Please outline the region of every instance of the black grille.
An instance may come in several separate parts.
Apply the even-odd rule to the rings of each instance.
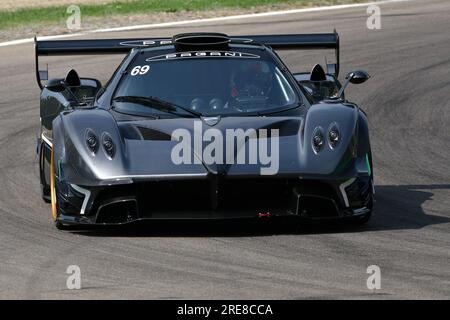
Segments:
[[[338,215],[337,207],[331,199],[327,198],[305,195],[299,197],[298,214],[304,217],[313,218],[326,218],[337,217]]]
[[[113,224],[130,222],[138,218],[138,210],[136,201],[133,199],[115,199],[110,202],[102,205],[99,209],[97,216],[96,222],[99,223],[113,223]]]
[[[220,207],[227,209],[235,209],[233,208],[244,209],[266,210],[275,209],[287,209],[293,194],[292,189],[293,182],[286,179],[262,179],[231,179],[223,181],[223,195]]]
[[[154,181],[135,183],[131,185],[109,187],[101,191],[94,206],[94,212],[98,212],[98,222],[123,222],[135,215],[139,218],[198,218],[215,216],[222,217],[244,217],[256,216],[260,213],[269,213],[276,215],[296,214],[316,218],[337,216],[335,201],[336,195],[330,185],[314,181],[279,178],[230,178],[218,176],[210,176],[209,179],[199,180]],[[136,199],[136,206],[139,210],[131,208],[132,204],[108,204],[114,199],[120,197]],[[123,210],[127,213],[119,213]]]

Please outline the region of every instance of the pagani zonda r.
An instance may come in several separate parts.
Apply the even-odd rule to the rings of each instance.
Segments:
[[[253,36],[230,36],[214,33],[192,33],[161,39],[132,39],[35,41],[37,81],[42,90],[40,101],[41,130],[38,145],[42,197],[51,204],[52,215],[57,227],[87,224],[107,225],[122,224],[145,219],[246,218],[250,217],[293,216],[308,219],[332,219],[341,218],[359,222],[367,222],[372,212],[374,197],[372,159],[366,114],[355,104],[345,100],[344,89],[350,83],[362,83],[370,77],[365,71],[349,72],[342,86],[338,80],[339,62],[339,39],[336,32],[328,34],[312,34]],[[127,54],[109,81],[103,86],[95,79],[81,78],[71,69],[65,78],[47,80],[48,72],[39,70],[39,55]],[[336,63],[326,65],[326,71],[318,64],[309,72],[292,74],[275,52],[284,49],[335,49]]]

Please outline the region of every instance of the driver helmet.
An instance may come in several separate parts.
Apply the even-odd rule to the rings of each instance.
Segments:
[[[246,96],[267,96],[272,86],[272,73],[269,65],[266,61],[248,61],[247,63],[243,63],[239,65],[238,69],[232,72],[231,83],[231,97],[236,98]]]

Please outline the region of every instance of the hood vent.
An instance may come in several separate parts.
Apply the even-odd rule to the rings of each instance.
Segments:
[[[128,124],[122,124],[119,126],[121,134],[122,134],[123,138],[131,140],[140,140],[161,141],[169,141],[172,139],[171,135],[161,131],[142,126],[137,126],[133,125],[126,123]]]
[[[153,129],[147,127],[137,126],[137,128],[142,136],[143,140],[147,140],[166,141],[170,141],[171,139],[171,135],[169,135],[163,132]]]

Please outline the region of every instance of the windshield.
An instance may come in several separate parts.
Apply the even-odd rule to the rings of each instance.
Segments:
[[[271,58],[263,50],[246,50],[241,52],[236,49],[232,51],[203,51],[174,53],[148,52],[141,55],[127,68],[127,72],[123,77],[113,98],[113,105],[116,110],[124,113],[154,116],[155,115],[167,114],[168,109],[161,109],[158,105],[152,106],[151,101],[157,99],[178,108],[178,116],[182,114],[189,115],[189,110],[203,116],[224,115],[237,115],[270,113],[295,106],[299,104],[297,95],[287,79]],[[119,97],[139,97],[139,99],[124,99]],[[143,98],[151,98],[147,100],[143,103]]]

